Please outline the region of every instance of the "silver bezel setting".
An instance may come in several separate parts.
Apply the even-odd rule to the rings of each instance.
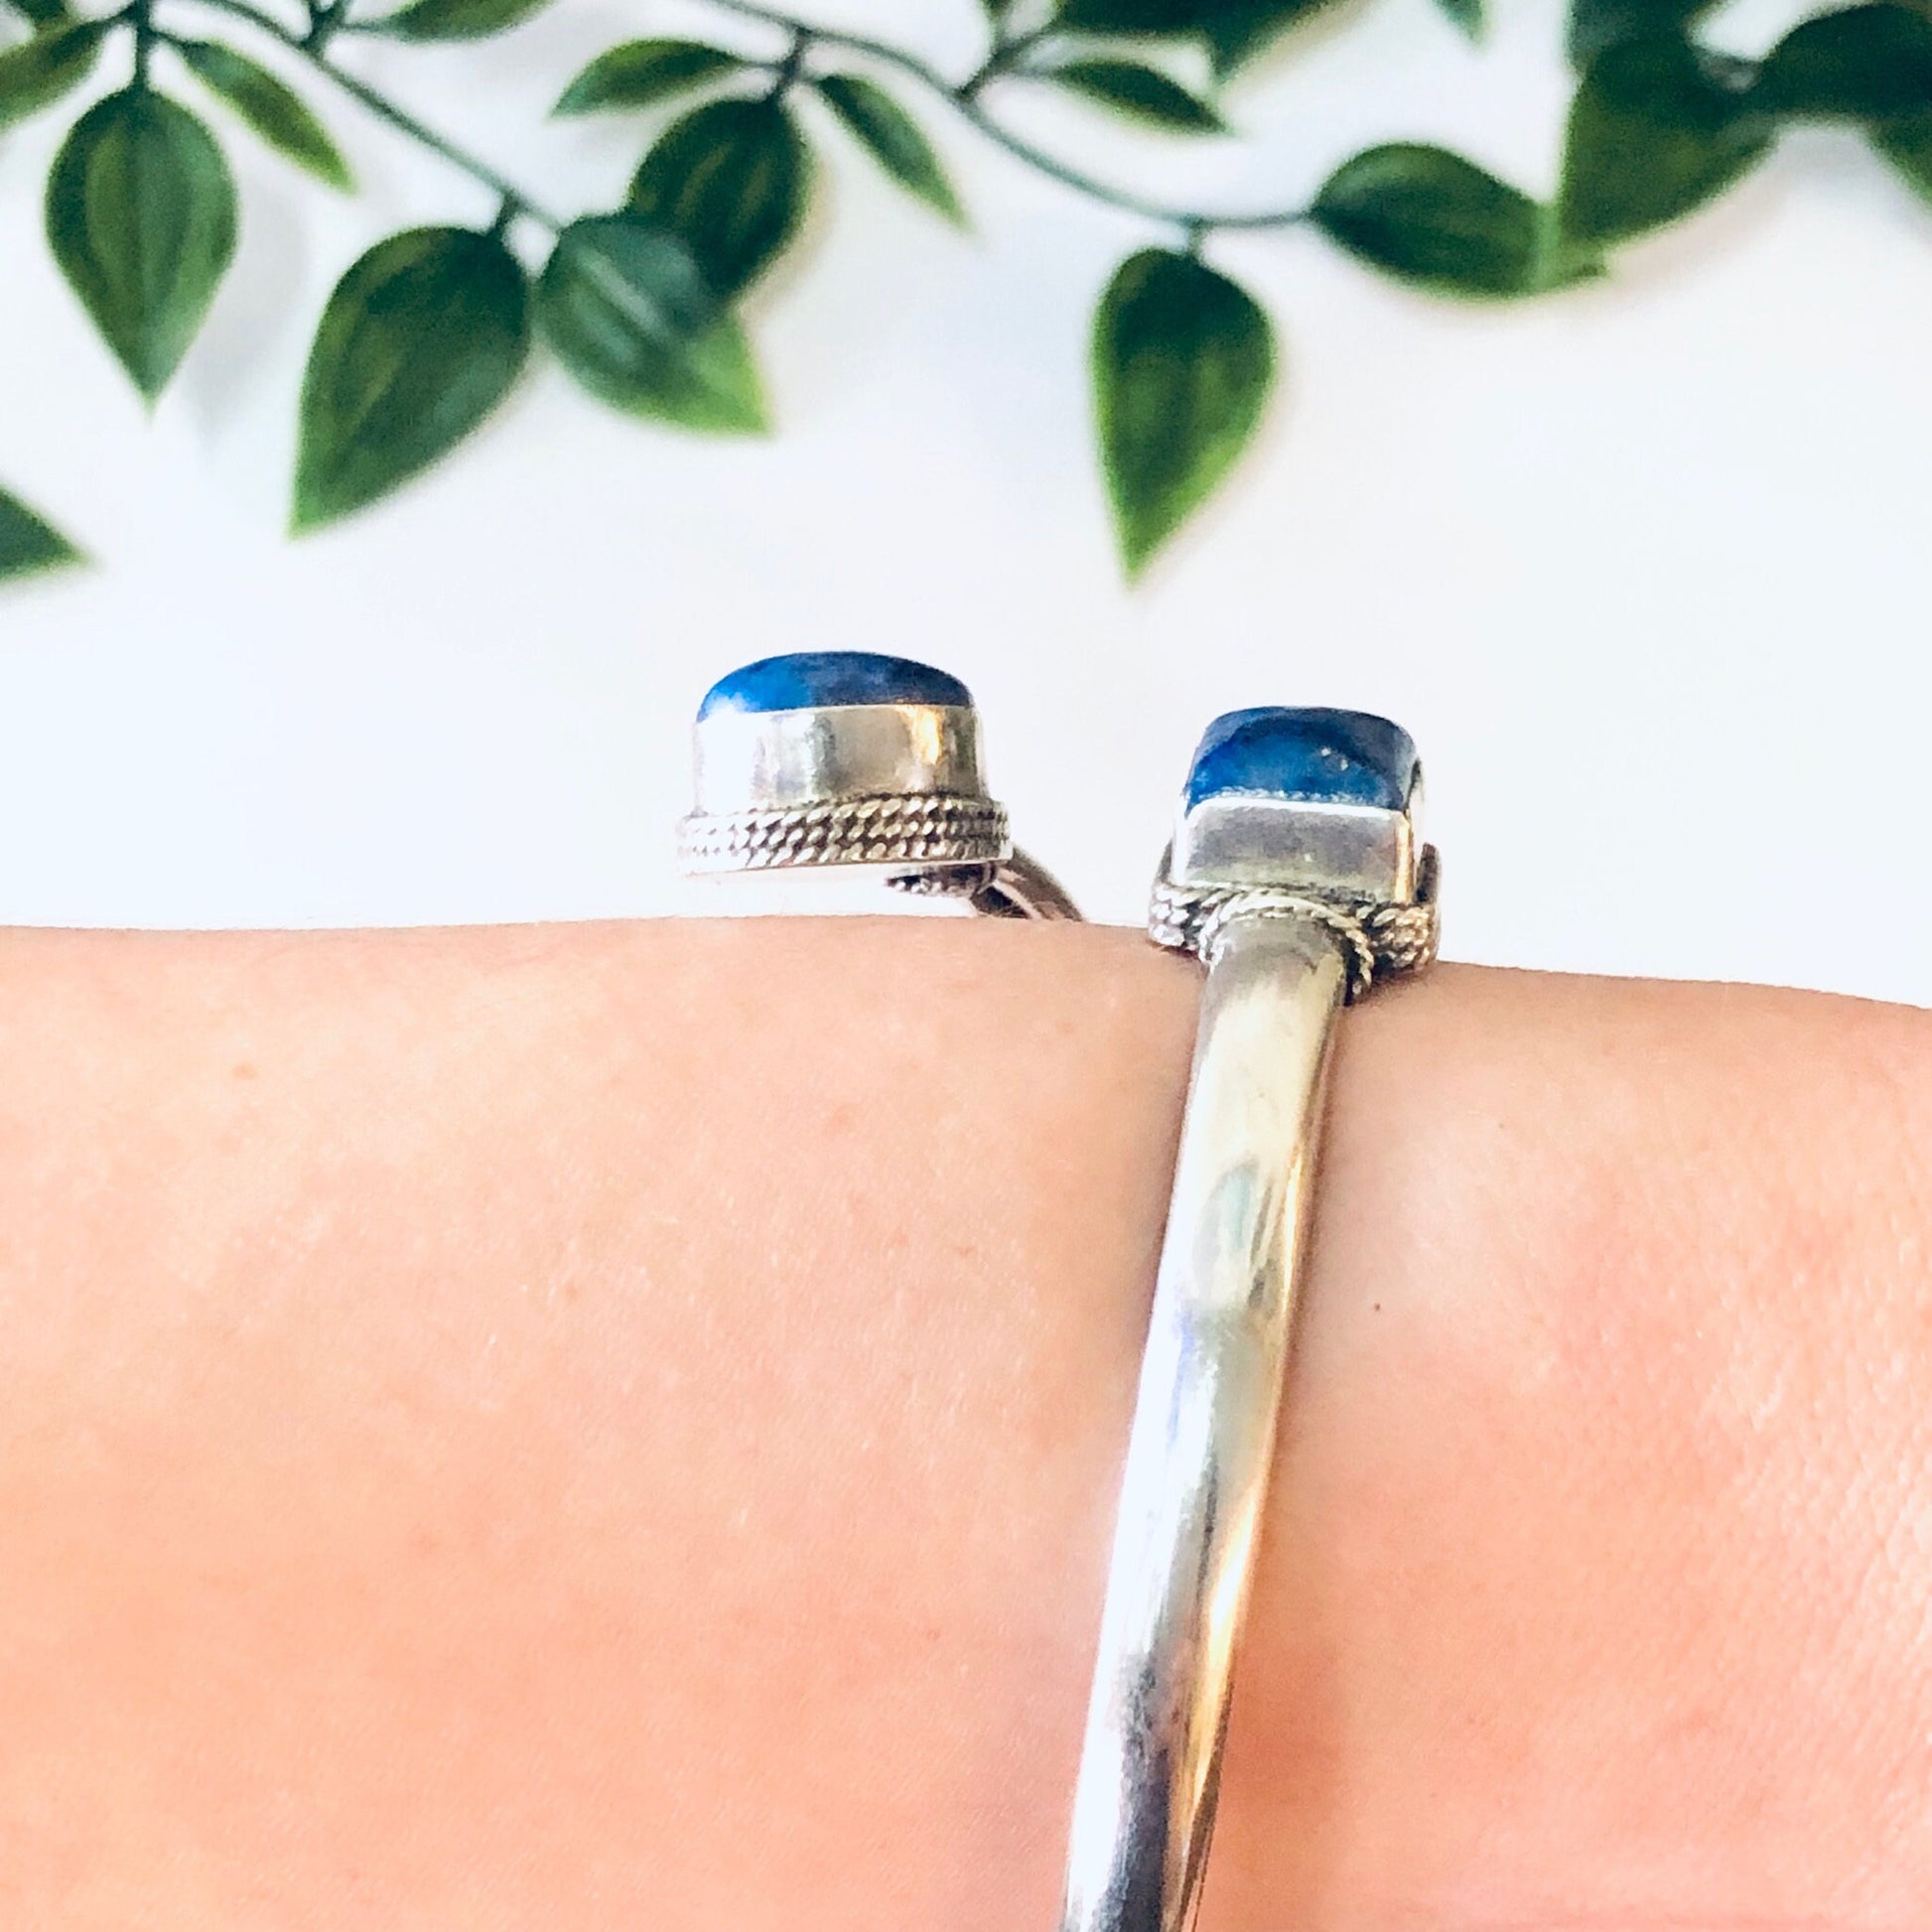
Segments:
[[[978,715],[970,706],[874,704],[801,708],[758,713],[722,710],[700,719],[694,729],[695,810],[699,816],[780,810],[871,797],[940,794],[966,798],[985,798]]]
[[[1386,903],[1410,903],[1417,896],[1421,848],[1418,830],[1423,791],[1419,765],[1401,808],[1294,799],[1254,791],[1214,793],[1179,810],[1170,860],[1172,882],[1183,886],[1248,886],[1301,890]]]

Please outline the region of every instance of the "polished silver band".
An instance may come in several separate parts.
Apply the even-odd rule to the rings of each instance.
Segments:
[[[1192,953],[1206,970],[1178,1159],[1127,1455],[1075,1800],[1060,1932],[1189,1932],[1199,1907],[1216,1805],[1234,1660],[1251,1582],[1307,1240],[1329,1054],[1339,1011],[1385,978],[1427,965],[1437,945],[1436,857],[1414,839],[1420,785],[1412,755],[1405,791],[1368,832],[1327,805],[1236,795],[1188,802],[1155,892],[1149,933],[1160,945]]]
[[[1329,930],[1302,920],[1240,919],[1228,926],[1207,976],[1183,1134],[1130,1443],[1074,1812],[1061,1932],[1178,1932],[1189,1924],[1204,1873],[1230,1682],[1271,1459],[1303,1245],[1332,1020],[1345,995],[1343,951]]]
[[[1124,1476],[1071,1830],[1061,1932],[1190,1932],[1201,1900],[1233,1673],[1267,1488],[1308,1228],[1328,1059],[1337,1014],[1389,978],[1421,970],[1436,955],[1439,864],[1417,833],[1422,774],[1406,733],[1365,714],[1267,708],[1217,719],[1197,754],[1150,907],[1150,938],[1198,960],[1205,977],[1188,1100]],[[761,661],[716,687],[697,720],[697,807],[680,828],[680,858],[691,874],[851,865],[881,868],[899,891],[956,897],[993,916],[1078,917],[1057,883],[1011,845],[1005,816],[981,778],[978,718],[964,686],[924,666],[849,653]]]

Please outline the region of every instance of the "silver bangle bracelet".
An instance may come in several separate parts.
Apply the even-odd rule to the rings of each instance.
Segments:
[[[1421,771],[1408,736],[1386,721],[1346,712],[1274,709],[1229,714],[1210,727],[1195,758],[1153,900],[1151,937],[1196,955],[1206,970],[1186,1111],[1128,1451],[1074,1808],[1060,1932],[1187,1932],[1199,1906],[1217,1795],[1233,1666],[1251,1579],[1306,1243],[1329,1052],[1338,1011],[1390,973],[1419,970],[1435,954],[1437,862],[1416,840]]]
[[[1228,714],[1211,725],[1194,759],[1149,911],[1149,937],[1206,969],[1189,1092],[1124,1474],[1073,1815],[1060,1932],[1190,1932],[1200,1905],[1232,1678],[1270,1471],[1307,1231],[1335,1017],[1387,978],[1420,971],[1436,954],[1438,858],[1418,837],[1422,773],[1409,736],[1388,721],[1349,711],[1268,708]],[[978,717],[963,685],[927,667],[860,652],[764,659],[714,685],[696,724],[697,808],[681,825],[681,863],[693,874],[828,865],[880,866],[900,891],[954,896],[995,916],[1078,917],[1062,890],[1013,846],[980,772]]]

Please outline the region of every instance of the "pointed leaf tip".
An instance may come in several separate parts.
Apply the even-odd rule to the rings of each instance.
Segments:
[[[759,434],[767,427],[762,391],[743,330],[706,287],[690,249],[677,237],[630,215],[581,217],[562,232],[537,287],[537,322],[547,344],[583,388],[615,408],[707,433]]]
[[[1095,405],[1102,458],[1121,555],[1130,578],[1138,577],[1158,551],[1225,478],[1249,443],[1261,418],[1275,376],[1275,342],[1267,316],[1245,291],[1191,255],[1147,248],[1123,262],[1101,299],[1093,325],[1092,359]]]
[[[445,456],[494,411],[524,366],[530,338],[529,290],[524,271],[499,236],[465,228],[432,226],[403,231],[375,244],[345,273],[325,307],[304,377],[291,529],[311,531],[380,498]]]
[[[1042,76],[1129,119],[1173,133],[1219,134],[1229,131],[1218,111],[1156,69],[1124,60],[1093,58],[1073,61],[1042,70]]]
[[[920,127],[885,88],[864,75],[836,71],[818,78],[817,90],[845,126],[890,178],[955,225],[966,225],[966,212],[933,147]]]
[[[0,583],[84,563],[84,555],[74,544],[36,511],[5,488],[0,488]]]
[[[1539,291],[1546,216],[1539,204],[1460,156],[1429,144],[1393,143],[1366,150],[1341,163],[1319,190],[1311,218],[1331,239],[1362,260],[1402,280],[1438,293],[1500,299]]]
[[[146,86],[132,86],[98,100],[73,126],[54,161],[44,208],[49,241],[61,270],[142,394],[152,402],[165,387],[198,332],[234,251],[237,221],[235,188],[219,147],[199,119],[172,99]]]
[[[614,47],[588,64],[571,81],[551,111],[561,117],[614,109],[638,109],[668,99],[744,68],[739,57],[702,43],[677,39],[655,38],[630,41]]]
[[[316,114],[291,86],[255,60],[219,42],[178,41],[175,48],[194,74],[225,103],[259,138],[321,181],[344,192],[353,191],[353,180],[346,161]]]
[[[1600,54],[1587,68],[1571,105],[1558,207],[1562,232],[1572,240],[1596,247],[1621,241],[1684,216],[1731,186],[1770,149],[1776,123],[1743,91],[1721,79],[1707,57],[1680,38],[1660,36],[1618,43]]]

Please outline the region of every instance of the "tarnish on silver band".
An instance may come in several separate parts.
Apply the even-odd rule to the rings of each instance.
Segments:
[[[1127,1456],[1075,1800],[1060,1932],[1190,1932],[1198,1911],[1214,1815],[1233,1669],[1266,1495],[1306,1245],[1331,1040],[1340,1008],[1386,977],[1419,969],[1435,956],[1437,860],[1415,834],[1416,781],[1386,804],[1335,808],[1224,790],[1187,803],[1155,891],[1150,937],[1199,958],[1206,972],[1188,1098]]]

